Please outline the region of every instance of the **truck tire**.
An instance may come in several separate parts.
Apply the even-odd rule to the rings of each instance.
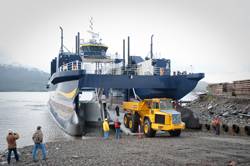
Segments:
[[[124,115],[124,124],[126,128],[129,128],[129,123],[130,117],[126,112]]]
[[[154,137],[156,133],[156,131],[151,128],[151,121],[150,123],[149,119],[145,119],[143,129],[144,133],[146,137]]]
[[[173,130],[169,131],[170,136],[175,137],[176,137],[180,136],[181,132],[181,130]]]
[[[132,123],[130,126],[130,129],[132,133],[138,132],[138,127],[140,118],[138,114],[139,113],[136,113],[132,114],[131,124]]]

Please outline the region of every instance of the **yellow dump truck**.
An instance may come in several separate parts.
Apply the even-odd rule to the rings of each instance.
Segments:
[[[138,101],[123,102],[123,110],[125,111],[124,118],[124,125],[128,128],[130,128],[131,132],[138,132],[138,130],[139,124],[142,128],[144,133],[147,137],[154,137],[156,133],[156,131],[160,130],[163,131],[167,131],[169,132],[171,136],[178,136],[181,134],[181,130],[185,128],[185,124],[181,120],[181,113],[177,112],[173,106],[172,100],[171,99],[163,98],[154,98],[152,99],[147,99],[140,101],[136,102]]]

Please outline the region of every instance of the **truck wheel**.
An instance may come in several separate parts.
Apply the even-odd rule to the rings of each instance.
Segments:
[[[181,132],[181,130],[173,130],[169,131],[170,136],[175,137],[176,137],[180,136]]]
[[[124,116],[124,124],[126,128],[129,128],[129,119],[130,119],[127,113],[125,113]]]
[[[154,137],[156,133],[156,131],[151,128],[151,124],[149,120],[147,118],[144,122],[144,125],[143,130],[146,137]]]
[[[139,120],[139,116],[138,113],[134,113],[133,115],[132,113],[132,117],[131,124],[132,122],[130,129],[132,130],[130,131],[134,133],[138,131]]]

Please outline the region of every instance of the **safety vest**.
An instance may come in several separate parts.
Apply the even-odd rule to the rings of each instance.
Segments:
[[[107,121],[104,121],[103,124],[103,128],[104,132],[110,131],[109,130],[109,125]]]

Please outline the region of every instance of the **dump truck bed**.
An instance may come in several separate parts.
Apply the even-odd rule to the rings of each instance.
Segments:
[[[145,105],[145,102],[123,102],[123,109],[125,110],[138,111],[143,110],[143,106]]]

